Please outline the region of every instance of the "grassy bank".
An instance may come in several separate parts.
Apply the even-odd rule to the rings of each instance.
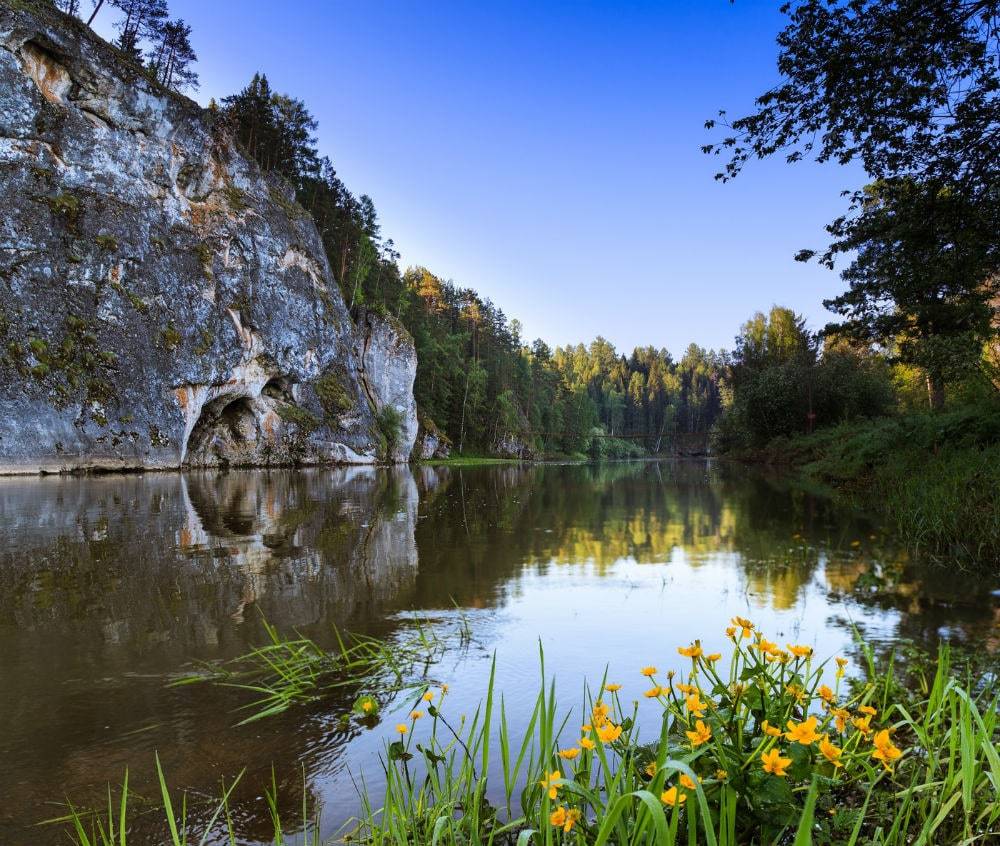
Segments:
[[[831,486],[863,507],[878,511],[918,552],[974,563],[994,563],[1000,555],[1000,405],[989,403],[930,413],[911,414],[828,427],[807,436],[775,439],[764,448],[738,455],[742,459],[798,467],[812,480]]]
[[[948,651],[942,651],[929,677],[909,667],[916,689],[900,687],[891,662],[879,671],[869,650],[858,673],[842,659],[819,661],[809,647],[771,643],[748,621],[736,618],[727,633],[677,649],[690,660],[690,670],[678,675],[636,666],[634,679],[601,679],[595,690],[584,690],[579,712],[565,708],[543,668],[533,714],[521,733],[508,724],[503,698],[491,679],[479,710],[468,716],[452,713],[447,687],[415,691],[410,716],[398,725],[373,724],[386,738],[381,764],[388,779],[383,795],[361,794],[363,812],[351,840],[381,846],[494,844],[498,846],[640,844],[652,846],[772,844],[838,846],[993,842],[1000,834],[1000,756],[998,752],[997,699],[990,688],[963,686],[951,675]],[[221,826],[231,842],[240,842],[228,801],[231,785],[190,824],[186,801],[168,789],[160,768],[163,843],[204,843]],[[109,792],[105,810],[89,814],[74,808],[57,822],[76,846],[128,846],[128,786]],[[318,842],[315,808],[301,807],[294,825],[281,822],[273,788],[262,797],[274,825],[274,843]],[[638,701],[646,699],[661,716],[643,732],[638,723]],[[361,696],[354,719],[372,721]]]

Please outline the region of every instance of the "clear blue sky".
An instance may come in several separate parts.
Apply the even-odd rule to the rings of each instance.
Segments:
[[[600,333],[625,352],[637,345],[665,346],[677,356],[691,340],[708,347],[730,347],[740,324],[753,312],[779,302],[803,313],[815,328],[830,319],[820,302],[841,288],[836,273],[792,261],[798,248],[825,245],[824,225],[844,209],[839,190],[859,184],[861,173],[834,165],[786,164],[779,159],[754,164],[732,184],[712,181],[719,162],[700,153],[700,146],[716,137],[702,126],[720,107],[739,115],[750,108],[754,96],[776,81],[774,38],[782,23],[777,0],[682,0],[654,3],[428,3],[231,0],[169,0],[172,13],[193,25],[203,103],[240,89],[257,69],[266,72],[274,88],[304,100],[319,122],[320,147],[352,190],[373,197],[386,235],[394,238],[405,265],[422,263],[440,276],[476,289],[523,323],[525,338],[542,337],[552,345],[588,341]],[[112,16],[102,10],[97,29],[107,36]]]

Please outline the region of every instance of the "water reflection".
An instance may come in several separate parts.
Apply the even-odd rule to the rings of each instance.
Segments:
[[[331,644],[333,627],[392,636],[406,611],[439,615],[456,605],[472,613],[478,649],[451,653],[434,672],[456,680],[456,705],[474,708],[485,661],[495,647],[500,675],[510,683],[510,718],[530,707],[536,638],[541,634],[563,679],[601,670],[591,662],[610,660],[623,675],[654,656],[636,650],[713,634],[731,613],[751,612],[769,627],[835,650],[847,647],[854,624],[880,644],[902,636],[927,644],[942,636],[978,638],[992,648],[998,617],[988,584],[929,569],[908,558],[876,524],[782,480],[704,462],[504,467],[475,470],[417,469],[207,473],[0,480],[0,760],[0,843],[45,843],[49,831],[25,833],[25,826],[53,813],[47,799],[93,799],[128,766],[139,792],[149,784],[152,750],[157,749],[175,783],[210,792],[245,766],[249,772],[233,803],[243,831],[251,838],[268,830],[259,804],[251,804],[275,764],[281,800],[299,808],[303,787],[323,803],[329,830],[352,812],[354,797],[347,767],[374,772],[383,735],[339,724],[350,697],[296,710],[249,729],[233,728],[241,694],[216,687],[165,688],[165,682],[195,661],[218,661],[240,654],[263,640],[262,619]]]

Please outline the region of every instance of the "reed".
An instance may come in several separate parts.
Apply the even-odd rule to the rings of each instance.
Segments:
[[[540,683],[528,723],[513,728],[493,668],[480,706],[468,719],[450,714],[448,686],[418,687],[408,720],[388,727],[382,762],[386,786],[379,797],[360,786],[360,813],[348,838],[372,846],[529,846],[629,844],[633,846],[822,846],[976,844],[1000,841],[1000,760],[997,718],[1000,701],[992,677],[956,679],[948,647],[941,648],[930,672],[907,665],[905,688],[891,654],[881,665],[859,637],[862,665],[849,674],[845,658],[819,661],[808,646],[770,643],[749,620],[735,618],[716,654],[697,641],[677,649],[691,664],[684,673],[659,673],[655,667],[637,668],[634,684],[602,677],[596,689],[585,689],[578,711],[563,708],[539,650]],[[241,841],[228,806],[236,781],[226,787],[197,830],[188,817],[186,797],[172,796],[157,758],[162,838],[170,846]],[[49,823],[62,825],[74,846],[129,846],[131,809],[127,777],[101,812],[83,812],[69,804],[69,813]],[[264,792],[274,831],[273,844],[320,844],[318,820],[303,800],[302,823],[294,841],[283,832],[275,790]],[[376,694],[358,696],[351,716],[368,726],[380,726]],[[638,725],[639,699],[650,700],[661,716],[650,735]],[[284,661],[272,658],[274,678],[283,678]],[[304,647],[293,640],[288,655]]]

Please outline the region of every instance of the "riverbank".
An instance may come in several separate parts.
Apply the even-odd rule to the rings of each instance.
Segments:
[[[377,688],[360,692],[339,723],[382,735],[379,763],[386,779],[382,790],[357,783],[363,811],[335,839],[379,846],[421,843],[518,845],[570,843],[598,846],[611,842],[668,846],[699,842],[719,846],[756,842],[819,846],[987,841],[995,837],[998,816],[995,687],[959,682],[946,647],[926,667],[920,692],[899,683],[908,674],[894,667],[892,657],[883,666],[862,642],[859,668],[842,656],[816,656],[812,646],[771,643],[748,618],[734,617],[728,627],[705,641],[727,652],[707,653],[699,639],[676,650],[691,666],[679,673],[638,666],[621,678],[603,673],[596,688],[585,687],[581,712],[567,712],[541,657],[541,678],[530,719],[522,732],[510,724],[496,679],[494,657],[485,695],[468,722],[447,685],[417,681],[409,691],[411,712],[382,720],[385,698]],[[283,641],[274,631],[266,655],[245,656],[291,693],[286,705],[313,698],[316,681],[341,677],[345,670],[385,661],[395,650],[371,638],[328,655],[307,640]],[[157,753],[154,760],[160,796],[140,807],[148,832],[177,845],[223,832],[234,843],[238,835],[230,802],[243,773],[221,787],[219,799],[191,798],[171,789]],[[119,790],[109,787],[107,809],[91,812],[69,804],[67,814],[48,821],[78,846],[136,841],[127,770]],[[254,802],[262,812],[261,835],[276,846],[297,830],[307,843],[324,844],[318,804],[302,774],[300,816],[283,820],[278,808],[279,782],[272,768],[269,787]],[[658,717],[659,731],[640,732],[638,694]],[[308,654],[310,684],[303,685],[303,647]],[[582,724],[579,733],[567,725],[576,715]],[[281,781],[283,789],[298,790],[298,781]]]
[[[1000,554],[1000,407],[995,403],[980,403],[933,413],[913,413],[878,419],[857,421],[826,428],[809,435],[776,438],[762,448],[742,451],[729,457],[748,462],[797,468],[809,482],[830,488],[860,507],[877,512],[917,552],[970,564],[993,563]]]

